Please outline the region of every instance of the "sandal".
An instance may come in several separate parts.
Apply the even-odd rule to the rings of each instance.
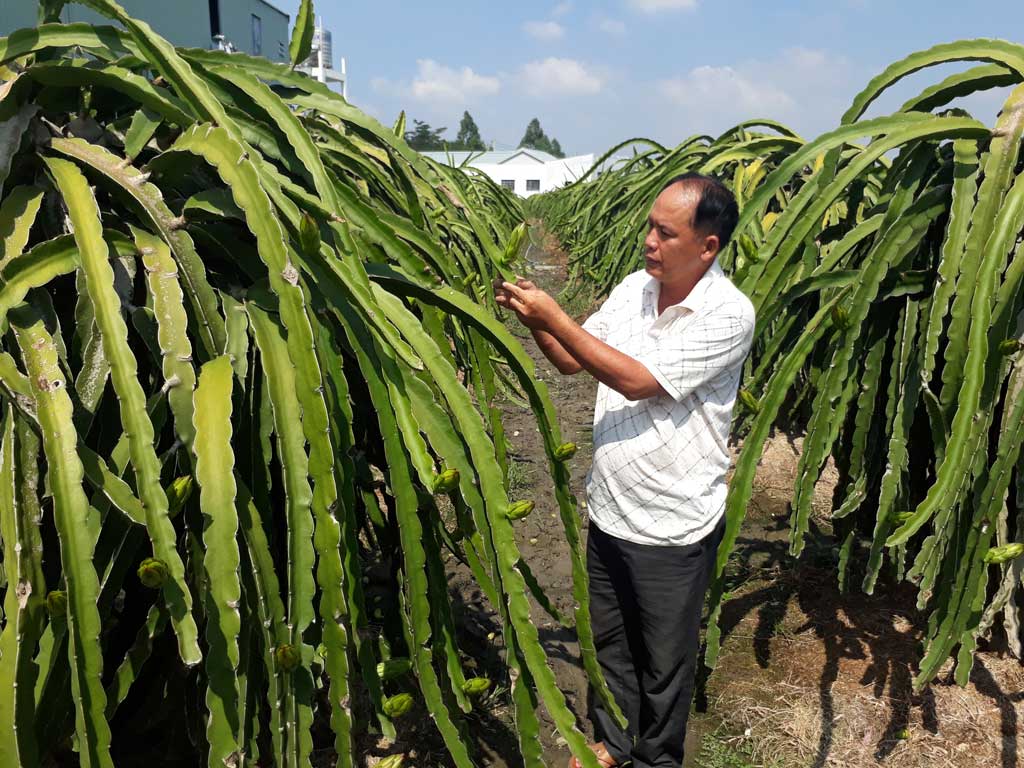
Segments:
[[[602,768],[615,768],[618,764],[614,758],[610,755],[603,742],[598,742],[588,746],[594,754]],[[574,756],[568,761],[568,768],[583,768],[579,760]]]

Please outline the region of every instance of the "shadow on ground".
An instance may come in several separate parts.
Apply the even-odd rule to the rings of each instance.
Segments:
[[[696,708],[704,715],[706,729],[723,721],[750,726],[757,718],[729,717],[730,701],[748,702],[785,722],[785,707],[814,715],[799,733],[800,717],[790,718],[794,749],[786,749],[775,739],[773,754],[790,753],[791,764],[816,768],[835,765],[929,765],[927,759],[907,760],[915,741],[946,757],[944,765],[1020,767],[1021,680],[1024,676],[1018,662],[984,647],[977,657],[967,690],[952,685],[950,663],[941,679],[917,692],[913,688],[928,616],[916,608],[916,588],[904,581],[881,578],[872,596],[861,592],[861,574],[854,565],[849,576],[849,591],[843,594],[838,587],[832,537],[814,529],[799,561],[789,556],[788,521],[780,517],[746,522],[730,563],[731,598],[721,608],[722,652],[718,670],[702,679]],[[977,720],[966,723],[962,709],[970,710]],[[849,752],[861,751],[856,763],[848,759]],[[751,684],[736,685],[745,676]]]

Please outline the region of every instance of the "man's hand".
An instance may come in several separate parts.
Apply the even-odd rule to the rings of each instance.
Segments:
[[[524,325],[529,328],[533,337],[541,351],[556,367],[562,373],[568,375],[575,374],[582,370],[581,364],[561,344],[551,332],[553,325],[558,322],[574,324],[553,298],[530,282],[519,278],[515,284],[496,279],[493,284],[497,304],[513,311]]]
[[[500,306],[513,310],[524,325],[533,330],[546,331],[550,330],[552,324],[563,312],[555,300],[548,294],[529,281],[520,279],[515,284],[498,280],[494,281],[496,303]]]
[[[542,352],[563,374],[570,375],[585,369],[601,382],[614,389],[631,401],[667,394],[660,383],[642,363],[609,345],[588,332],[563,311],[552,297],[528,281],[520,279],[514,284],[496,279],[493,284],[498,305],[513,310],[521,322],[528,327]]]

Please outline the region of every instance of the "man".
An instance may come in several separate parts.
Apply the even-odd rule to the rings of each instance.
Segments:
[[[751,303],[726,277],[715,259],[729,241],[739,215],[733,194],[714,178],[689,173],[667,182],[650,211],[645,242],[645,269],[626,277],[582,327],[574,322],[551,297],[527,281],[495,283],[498,304],[512,310],[531,331],[541,350],[563,375],[585,370],[599,381],[595,410],[593,463],[586,483],[590,518],[587,561],[597,655],[608,684],[630,725],[625,733],[598,703],[591,712],[598,741],[590,747],[604,766],[680,766],[699,649],[699,628],[704,597],[723,532],[731,414],[744,362],[752,342],[755,315]]]

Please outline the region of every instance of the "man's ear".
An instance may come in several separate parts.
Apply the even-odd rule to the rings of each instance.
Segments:
[[[720,238],[716,235],[712,234],[704,238],[704,247],[700,257],[705,262],[710,263],[717,255],[720,249]]]

